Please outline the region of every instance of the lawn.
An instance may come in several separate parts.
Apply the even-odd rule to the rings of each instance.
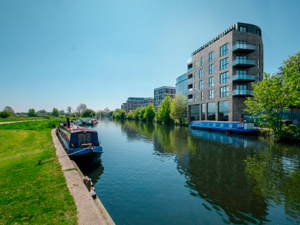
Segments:
[[[57,124],[59,120],[47,120],[45,121],[37,121],[0,125],[0,220],[0,224],[77,224],[77,213],[74,200],[69,191],[60,165],[57,160],[38,165],[38,159],[47,160],[56,156],[51,134],[51,129]]]
[[[4,122],[19,121],[24,121],[39,120],[45,120],[45,118],[43,117],[10,117],[6,118],[0,118],[0,122]]]

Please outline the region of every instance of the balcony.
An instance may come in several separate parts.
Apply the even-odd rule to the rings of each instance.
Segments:
[[[187,60],[187,64],[191,63],[193,59],[192,57]]]
[[[188,99],[188,102],[193,102],[193,99]]]
[[[192,82],[193,80],[193,78],[191,78],[187,80],[189,81],[187,82]]]
[[[237,59],[233,61],[232,64],[233,67],[254,67],[255,65],[255,60],[245,59]]]
[[[193,90],[193,88],[191,88],[187,90],[189,91],[187,92],[192,92]]]
[[[232,78],[232,82],[251,82],[255,81],[255,75],[244,75],[236,74],[238,75],[233,75]]]
[[[232,51],[236,53],[247,53],[254,52],[255,50],[255,45],[247,44],[237,44],[232,47]]]
[[[193,67],[192,67],[190,68],[189,68],[187,72],[188,72],[188,73],[193,71]]]
[[[252,96],[253,94],[253,90],[234,90],[232,91],[232,95],[233,97],[244,96],[242,97]]]

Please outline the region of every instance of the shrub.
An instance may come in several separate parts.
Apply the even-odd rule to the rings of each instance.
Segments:
[[[11,113],[7,111],[2,111],[4,112],[0,112],[0,118],[7,118],[11,116]]]
[[[91,117],[91,115],[95,115],[95,112],[91,109],[85,109],[82,114],[82,117]]]

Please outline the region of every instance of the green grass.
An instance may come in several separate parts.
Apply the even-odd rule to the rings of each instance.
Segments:
[[[51,133],[51,129],[59,120],[38,121],[0,125],[0,224],[77,224],[77,213],[74,200],[69,191],[59,162],[55,160],[38,165],[38,159],[46,160],[56,157],[55,150],[52,139]]]
[[[24,121],[39,120],[45,120],[45,118],[43,117],[10,117],[6,118],[0,118],[0,122],[5,122],[20,121]]]

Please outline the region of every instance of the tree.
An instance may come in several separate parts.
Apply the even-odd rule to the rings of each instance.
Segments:
[[[3,111],[9,112],[12,116],[15,116],[15,113],[13,109],[11,108],[13,107],[7,106],[6,106]]]
[[[297,78],[295,76],[288,73],[284,72],[282,77],[268,74],[265,73],[263,81],[253,85],[254,89],[253,94],[253,98],[248,97],[245,103],[247,107],[246,111],[251,114],[255,121],[261,126],[265,126],[273,130],[275,137],[281,137],[285,135],[285,132],[283,132],[283,121],[282,121],[285,111],[289,111],[289,106],[299,106],[299,99],[300,93],[297,87],[297,85],[299,89],[300,79],[299,75]]]
[[[115,109],[112,115],[113,118],[119,119],[120,115],[119,116],[120,109]]]
[[[146,107],[144,117],[148,122],[152,122],[155,117],[155,109],[153,105],[151,103],[150,105]]]
[[[68,106],[67,108],[67,112],[71,114],[72,112],[72,107]]]
[[[158,109],[156,117],[157,117],[157,120],[162,121],[164,123],[169,123],[171,119],[170,117],[171,109],[171,99],[168,94],[160,104]]]
[[[87,109],[83,111],[82,116],[83,117],[91,117],[95,115],[95,112],[91,109]]]
[[[82,111],[85,111],[87,108],[86,104],[82,103],[77,107],[77,111],[80,115],[84,112]]]
[[[134,113],[130,110],[127,115],[126,118],[129,120],[133,120],[134,118]],[[124,109],[124,111],[125,111],[125,110]]]
[[[120,119],[125,119],[126,117],[125,118],[126,111],[123,109],[122,109],[119,111]]]
[[[59,111],[60,115],[65,115],[65,111],[63,110],[61,110]]]
[[[180,91],[180,93],[175,96],[175,97],[171,102],[171,111],[170,115],[173,120],[176,120],[180,122],[181,125],[187,111],[187,100],[185,96],[184,97]]]
[[[2,111],[4,112],[0,112],[0,118],[6,118],[11,116],[11,113],[7,111]]]
[[[38,115],[43,116],[47,115],[47,111],[44,109],[42,110],[40,110],[35,113]]]
[[[36,109],[29,109],[28,111],[28,115],[29,117],[33,117],[37,116],[35,110]]]
[[[60,115],[59,111],[57,110],[59,109],[53,108],[52,113],[53,116],[55,117],[59,117]]]
[[[146,107],[140,107],[140,115],[139,116],[140,120],[145,120],[144,114],[145,114]]]
[[[110,110],[107,106],[103,111],[107,114],[108,112],[109,114]]]
[[[141,107],[138,108],[133,111],[133,119],[138,120],[140,119],[140,115]]]

